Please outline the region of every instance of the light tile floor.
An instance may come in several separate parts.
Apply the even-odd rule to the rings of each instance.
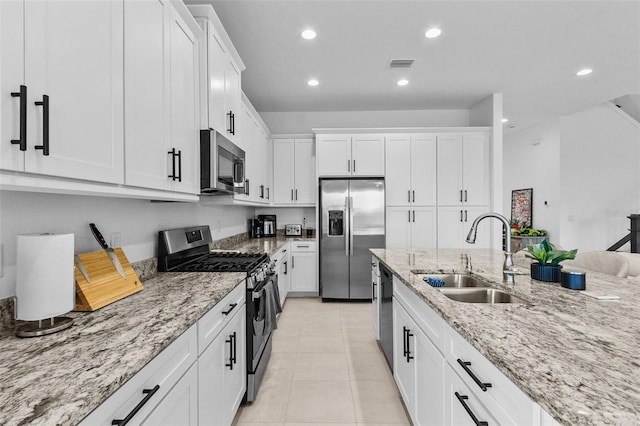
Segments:
[[[349,303],[323,302],[318,298],[288,298],[278,321],[278,329],[274,332],[272,356],[256,400],[248,405],[241,406],[233,423],[239,426],[258,425],[285,425],[289,426],[310,424],[353,425],[410,424],[386,361],[376,342],[371,323],[371,303]]]

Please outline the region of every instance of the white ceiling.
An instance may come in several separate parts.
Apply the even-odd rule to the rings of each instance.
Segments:
[[[640,1],[417,1],[395,0],[380,1],[270,0],[210,0],[247,68],[242,74],[242,88],[259,112],[294,111],[347,111],[437,109],[467,109],[492,93],[504,93],[504,114],[518,129],[551,117],[578,111],[626,94],[640,93]],[[416,59],[411,69],[388,69],[390,59]],[[444,33],[437,39],[426,39],[423,34],[431,26],[441,27]],[[307,41],[299,36],[304,28],[312,28],[319,34],[315,40]],[[579,78],[574,73],[585,67],[594,69],[591,75]],[[401,77],[410,80],[409,86],[398,87],[395,82]],[[306,83],[312,77],[321,81],[318,87],[309,87]]]

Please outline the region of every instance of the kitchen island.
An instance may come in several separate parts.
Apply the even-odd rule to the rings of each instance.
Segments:
[[[523,275],[516,276],[515,285],[510,287],[502,286],[502,265],[505,257],[501,251],[481,250],[419,250],[371,249],[372,253],[432,309],[519,388],[561,424],[640,424],[640,381],[637,351],[640,346],[640,289],[626,279],[587,272],[587,291],[599,295],[616,295],[618,300],[598,300],[578,291],[562,288],[559,283],[548,283],[532,280],[529,275],[530,260],[521,252],[513,256],[516,266]],[[453,301],[412,273],[416,270],[433,274],[454,272],[475,274],[528,301],[524,304],[476,304]]]

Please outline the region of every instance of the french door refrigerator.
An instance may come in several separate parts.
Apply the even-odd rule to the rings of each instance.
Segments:
[[[323,299],[371,299],[371,255],[368,248],[385,248],[385,199],[383,179],[321,179],[320,184],[320,208],[321,212],[320,229],[320,291]]]

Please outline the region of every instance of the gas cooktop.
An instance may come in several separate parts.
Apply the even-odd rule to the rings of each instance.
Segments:
[[[184,272],[250,272],[257,267],[262,264],[269,261],[269,256],[265,254],[222,252],[223,253],[212,253],[198,258],[185,264],[177,266],[173,271]]]

